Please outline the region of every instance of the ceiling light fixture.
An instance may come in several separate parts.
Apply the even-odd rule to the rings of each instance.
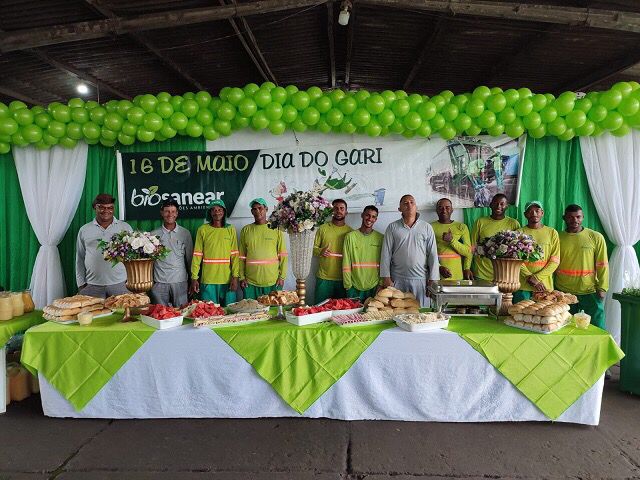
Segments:
[[[81,83],[76,86],[77,90],[80,94],[84,95],[88,93],[89,93],[89,89],[87,85],[83,83]]]
[[[341,4],[341,8],[338,19],[338,23],[343,26],[349,25],[348,24],[350,16],[350,11],[352,8],[352,3],[348,0],[343,0]]]

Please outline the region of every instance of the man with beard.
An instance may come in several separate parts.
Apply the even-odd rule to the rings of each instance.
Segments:
[[[226,206],[222,200],[214,200],[208,206],[207,216],[209,223],[203,225],[197,229],[191,269],[192,282],[190,289],[191,293],[199,293],[202,300],[212,301],[223,306],[234,301],[239,271],[239,263],[236,230],[234,226],[226,223]]]
[[[154,284],[150,292],[151,299],[154,303],[178,307],[187,303],[188,299],[188,288],[190,264],[193,256],[193,241],[189,231],[176,223],[179,212],[179,204],[173,199],[168,199],[162,203],[160,211],[163,222],[161,227],[150,232],[158,236],[162,244],[170,251],[166,258],[154,261]]]
[[[240,285],[244,290],[244,298],[255,299],[272,291],[282,289],[287,274],[287,252],[283,231],[270,229],[267,224],[267,217],[268,207],[266,201],[262,198],[256,198],[250,202],[251,212],[255,220],[253,224],[246,225],[241,229],[239,248],[240,261],[239,266],[239,275]]]
[[[131,226],[127,223],[114,218],[115,199],[110,194],[102,193],[97,195],[92,204],[96,214],[93,221],[82,226],[78,232],[76,248],[76,279],[80,294],[103,298],[114,295],[129,293],[125,286],[127,278],[126,269],[122,263],[118,263],[114,266],[104,259],[102,252],[97,248],[100,240],[110,241],[112,236],[123,231],[132,232]]]
[[[447,198],[442,198],[436,204],[436,212],[438,216],[438,220],[430,223],[436,236],[440,274],[441,278],[445,279],[458,280],[464,279],[473,280],[473,274],[471,271],[472,256],[470,236],[468,227],[463,223],[451,220],[451,216],[453,212],[452,202]]]
[[[526,226],[520,229],[524,233],[532,237],[543,250],[543,258],[537,261],[523,263],[520,274],[520,290],[515,293],[513,299],[514,303],[531,298],[533,291],[554,291],[553,274],[556,270],[560,261],[560,246],[558,232],[554,229],[542,224],[542,219],[544,215],[543,203],[537,199],[525,204],[525,210],[524,214],[528,222]]]
[[[319,268],[316,276],[315,299],[316,304],[330,298],[344,298],[346,294],[343,284],[342,266],[343,254],[343,245],[345,236],[353,230],[345,221],[347,213],[347,203],[341,199],[337,199],[332,202],[333,214],[331,221],[320,226],[316,232],[313,251],[313,255],[319,258]]]
[[[343,248],[343,283],[348,298],[358,298],[362,300],[375,296],[376,290],[380,282],[379,268],[380,257],[383,239],[383,235],[372,229],[378,217],[378,209],[372,205],[367,205],[361,215],[362,222],[360,228],[349,233],[345,237]]]
[[[471,233],[471,243],[474,251],[479,242],[484,239],[492,236],[499,232],[508,230],[512,231],[520,229],[520,225],[517,220],[505,215],[508,204],[507,197],[501,193],[497,193],[492,199],[490,205],[491,211],[491,215],[482,217],[476,220]],[[493,281],[493,269],[491,261],[487,258],[478,255],[474,255],[474,268],[473,272],[476,278],[489,281]]]
[[[605,328],[604,300],[609,281],[608,261],[606,244],[603,235],[593,230],[582,227],[584,216],[581,206],[572,204],[566,207],[563,218],[566,225],[566,230],[559,233],[560,251],[560,263],[555,273],[555,283],[558,290],[576,295],[579,303],[571,305],[571,313],[576,313],[582,310],[591,316],[591,323],[603,329]]]
[[[430,305],[426,293],[427,285],[440,278],[436,239],[433,229],[430,224],[420,218],[414,197],[410,195],[403,195],[400,200],[399,210],[402,214],[402,218],[390,224],[385,231],[380,264],[380,273],[385,287],[392,286],[404,292],[408,291],[414,294],[422,307]]]

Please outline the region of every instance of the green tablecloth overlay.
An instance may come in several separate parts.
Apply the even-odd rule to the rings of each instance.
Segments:
[[[140,322],[120,323],[121,313],[92,320],[93,322],[90,326],[64,325],[48,322],[31,329],[25,334],[21,358],[21,362],[35,375],[38,371],[80,412],[89,402],[156,330]]]
[[[577,329],[573,323],[552,334],[538,334],[508,326],[494,320],[482,317],[452,317],[447,330],[457,333],[484,357],[522,393],[540,409],[550,419],[555,420],[600,378],[609,367],[621,359],[625,355],[607,332],[591,325],[587,330]]]
[[[33,326],[46,322],[42,317],[42,310],[34,310],[34,311],[12,319],[8,321],[0,321],[0,348],[3,348],[12,336],[17,333],[23,332]]]
[[[395,325],[391,323],[357,327],[341,327],[328,322],[299,327],[283,321],[271,320],[266,322],[236,327],[213,328],[216,334],[228,344],[253,367],[258,374],[271,385],[278,394],[298,413],[302,413],[347,372],[364,351],[370,346],[382,331]]]

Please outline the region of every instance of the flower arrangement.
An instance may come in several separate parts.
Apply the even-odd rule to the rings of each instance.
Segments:
[[[485,238],[479,242],[476,251],[478,255],[491,259],[512,259],[526,261],[536,261],[543,258],[543,250],[535,241],[531,236],[527,235],[522,232],[505,230],[499,232],[491,237]]]
[[[118,263],[132,260],[147,259],[157,260],[165,258],[168,254],[170,250],[165,247],[160,241],[159,237],[148,232],[135,231],[131,232],[123,231],[119,233],[114,234],[108,242],[103,240],[98,243],[98,248],[102,249],[104,261],[110,261],[114,266]]]
[[[296,191],[285,197],[275,208],[269,217],[268,222],[270,228],[283,230],[292,233],[299,233],[308,230],[312,230],[326,222],[331,215],[332,211],[331,205],[328,200],[319,195],[315,190],[305,192],[303,191]]]

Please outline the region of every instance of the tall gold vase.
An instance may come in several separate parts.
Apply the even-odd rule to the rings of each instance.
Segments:
[[[519,290],[520,286],[519,276],[521,266],[523,261],[516,259],[492,259],[493,269],[494,275],[493,279],[502,294],[502,303],[498,315],[508,315],[508,309],[512,306],[513,292]]]
[[[138,259],[123,262],[127,273],[127,279],[126,286],[129,291],[136,293],[141,293],[149,291],[153,285],[153,270],[154,260],[148,259]]]

